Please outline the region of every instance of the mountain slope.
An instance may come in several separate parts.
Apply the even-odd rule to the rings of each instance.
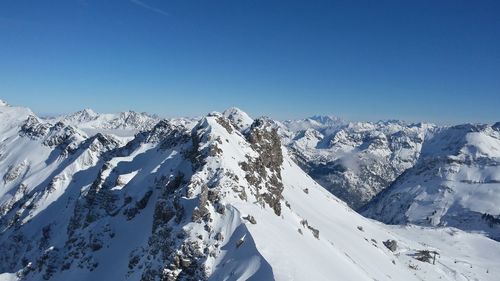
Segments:
[[[500,246],[487,238],[446,229],[430,236],[434,230],[416,228],[394,229],[360,216],[316,183],[297,166],[281,143],[278,133],[279,124],[265,118],[257,119],[242,133],[234,121],[217,112],[200,119],[193,128],[162,120],[150,130],[140,133],[124,146],[106,135],[77,138],[77,129],[60,143],[69,144],[58,148],[43,146],[44,152],[40,159],[51,159],[51,165],[41,166],[36,174],[16,177],[18,183],[9,190],[15,193],[30,179],[39,184],[27,188],[20,199],[4,207],[0,222],[0,279],[47,280],[335,280],[455,280],[457,275],[492,281],[500,272],[494,265],[500,262]],[[52,135],[46,125],[35,123],[26,131],[21,120],[17,131],[8,125],[16,141],[32,141],[27,132],[44,132],[35,141],[40,148]],[[421,250],[437,250],[441,255],[435,265],[415,260]],[[490,248],[493,253],[486,257],[478,253],[462,251],[451,246],[458,243],[464,247]],[[397,240],[397,246],[386,247],[382,241]],[[456,258],[474,265],[469,267],[455,263]],[[67,130],[56,129],[58,136]],[[18,161],[25,157],[16,153]],[[57,158],[50,157],[57,150]]]
[[[500,239],[500,208],[498,204],[500,200],[500,131],[495,126],[479,125],[461,125],[456,127],[443,128],[428,137],[422,149],[422,154],[416,165],[397,179],[393,185],[374,199],[367,207],[363,214],[387,223],[410,223],[435,226],[451,226],[466,230],[483,232],[498,240]]]

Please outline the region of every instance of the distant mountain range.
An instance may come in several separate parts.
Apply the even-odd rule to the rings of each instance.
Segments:
[[[354,208],[360,208],[391,183],[407,169],[413,166],[419,157],[421,148],[426,134],[436,128],[431,124],[408,124],[399,121],[381,122],[344,122],[337,119],[324,117],[320,118],[289,121],[284,122],[284,142],[294,155],[296,160],[303,168],[312,177],[327,189]]]

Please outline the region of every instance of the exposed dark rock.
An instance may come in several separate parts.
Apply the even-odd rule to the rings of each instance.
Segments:
[[[308,221],[304,219],[302,220],[300,221],[302,222],[300,222],[303,227],[305,227],[310,230],[315,238],[319,239],[319,230],[309,225]]]
[[[311,226],[307,226],[311,232],[312,232],[314,237],[318,239],[319,239],[319,230]]]
[[[384,246],[386,246],[390,251],[394,252],[396,251],[398,247],[397,245],[397,241],[395,240],[385,240],[387,241],[383,241]]]
[[[248,221],[252,224],[256,224],[257,223],[254,217],[250,215],[248,215],[245,217],[243,218]]]
[[[29,171],[30,167],[29,163],[25,161],[22,162],[16,165],[10,165],[6,173],[4,174],[3,179],[4,183],[6,184],[22,177]]]
[[[219,124],[226,129],[228,133],[232,133],[234,130],[232,126],[230,121],[224,117],[221,116],[216,119]]]
[[[251,186],[255,187],[256,197],[261,199],[271,207],[277,215],[281,215],[281,203],[283,187],[281,180],[281,166],[283,161],[283,157],[281,149],[281,142],[276,129],[268,119],[256,119],[247,133],[246,137],[253,149],[259,153],[258,157],[254,159],[249,157],[247,162],[240,163],[241,168],[246,172],[246,179]],[[270,174],[266,171],[269,170]]]
[[[144,194],[144,196],[138,201],[137,201],[134,207],[125,209],[123,213],[127,216],[127,220],[130,220],[134,218],[140,211],[146,207],[148,202],[150,198],[153,193],[153,191],[149,191]]]
[[[488,226],[491,228],[492,228],[496,225],[500,225],[500,215],[496,216],[489,214],[486,213],[481,216],[482,219],[488,222]]]
[[[207,207],[208,203],[208,187],[204,186],[203,186],[201,192],[199,196],[199,202],[198,206],[194,209],[192,216],[192,221],[195,222],[200,222],[202,218],[203,219],[207,219],[205,218],[210,215],[209,211]]]
[[[215,235],[214,239],[218,241],[223,241],[224,239],[224,237],[222,233],[220,232],[219,232]]]
[[[438,255],[440,254],[435,251],[424,250],[420,250],[411,256],[414,256],[412,257],[422,262],[426,262],[428,263],[435,264],[436,258],[436,256],[440,256]]]
[[[44,136],[48,133],[50,126],[50,124],[46,123],[42,123],[36,116],[32,115],[30,115],[26,121],[25,121],[21,127],[20,134],[22,136],[28,137],[34,139],[40,138]]]

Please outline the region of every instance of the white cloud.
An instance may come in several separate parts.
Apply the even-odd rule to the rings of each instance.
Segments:
[[[151,6],[147,4],[142,1],[138,0],[129,0],[133,3],[144,8],[154,12],[165,16],[169,16],[169,14],[165,11],[161,9]]]

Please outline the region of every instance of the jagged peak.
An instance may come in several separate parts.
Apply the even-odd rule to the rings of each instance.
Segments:
[[[268,131],[275,130],[273,129],[278,129],[279,125],[277,122],[270,118],[265,116],[261,117],[260,117],[254,120],[250,127],[250,130],[259,129],[264,129]]]
[[[139,112],[132,110],[126,110],[128,111],[124,111],[117,113],[117,114],[124,117],[136,117],[141,118],[139,117],[153,118],[155,119],[160,118],[157,115],[148,113],[146,112]]]
[[[90,108],[86,108],[80,111],[80,112],[90,115],[94,116],[99,114],[97,113],[92,109]]]
[[[154,145],[161,149],[167,149],[186,142],[191,138],[191,129],[181,124],[166,119],[162,119],[150,129],[146,131],[142,131],[136,134],[133,139],[128,142],[118,154],[127,155],[143,144],[147,144]]]
[[[78,111],[73,114],[69,115],[72,116],[82,116],[95,117],[99,115],[99,114],[94,111],[93,109],[89,108],[85,108],[85,109]]]
[[[231,107],[227,109],[223,112],[224,116],[229,119],[238,130],[243,131],[247,129],[253,122],[253,120],[247,113],[236,107]]]
[[[230,119],[225,116],[222,113],[215,111],[209,113],[204,117],[200,119],[193,129],[193,132],[200,131],[213,131],[207,129],[212,128],[217,124],[223,127],[227,132],[231,134],[232,133],[236,130],[235,125]]]
[[[148,136],[146,139],[147,142],[160,142],[169,137],[173,136],[177,138],[183,135],[188,135],[188,129],[181,125],[172,122],[166,119],[162,119],[148,132]]]
[[[497,131],[500,131],[500,122],[496,122],[496,123],[492,125],[492,128]]]
[[[343,122],[344,121],[340,118],[335,116],[329,115],[314,115],[312,116],[306,119],[308,119],[313,120],[325,125],[334,124]]]
[[[36,124],[41,123],[41,121],[36,115],[32,114],[28,115],[28,116],[24,122],[24,124],[28,125],[32,124]]]
[[[108,134],[98,133],[86,140],[87,143],[90,148],[93,145],[99,145],[105,148],[105,152],[113,149],[119,147],[120,143],[120,141],[113,136]]]
[[[65,116],[64,120],[70,121],[73,120],[78,122],[89,121],[94,119],[98,117],[100,115],[93,110],[89,108],[87,108],[82,110],[81,110],[71,114]]]
[[[30,138],[34,140],[40,140],[45,146],[54,147],[64,143],[68,144],[72,142],[78,143],[87,138],[87,135],[73,126],[60,121],[53,124],[40,119],[31,113],[22,124],[19,131],[19,135]]]
[[[227,109],[221,114],[229,118],[232,116],[240,117],[244,117],[247,119],[251,119],[251,117],[245,112],[239,108],[237,107],[231,107]]]
[[[50,128],[51,125],[47,123],[42,122],[38,117],[32,114],[30,114],[25,120],[22,124],[19,132],[21,136],[26,136],[33,139],[39,138],[45,136],[48,132]]]
[[[256,201],[273,209],[276,215],[280,215],[283,186],[281,179],[281,169],[283,162],[282,148],[274,121],[268,118],[257,118],[245,133],[236,130],[228,118],[219,113],[211,113],[199,121],[192,131],[193,140],[195,165],[203,170],[199,175],[203,177],[209,176],[207,186],[216,186],[221,182],[234,182],[230,186],[240,186],[227,191],[246,201],[249,196],[254,196]],[[225,171],[223,174],[217,171]]]

